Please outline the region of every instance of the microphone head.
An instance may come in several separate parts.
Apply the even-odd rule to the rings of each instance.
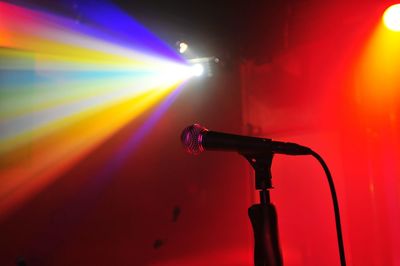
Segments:
[[[191,154],[196,155],[204,151],[204,147],[202,146],[202,142],[203,134],[207,132],[209,130],[204,127],[198,124],[194,124],[192,125],[187,127],[182,131],[181,136],[181,141],[184,147],[185,151]]]

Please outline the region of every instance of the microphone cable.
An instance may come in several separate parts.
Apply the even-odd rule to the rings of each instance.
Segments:
[[[327,165],[323,159],[319,154],[314,151],[310,149],[310,155],[317,159],[318,161],[321,165],[326,175],[328,182],[331,194],[333,204],[335,220],[338,244],[340,259],[341,266],[346,266],[345,252],[341,225],[340,216],[339,206],[336,192],[332,176],[329,169]]]

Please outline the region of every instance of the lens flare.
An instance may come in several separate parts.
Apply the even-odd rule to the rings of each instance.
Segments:
[[[95,15],[88,6],[82,6],[82,15],[98,26],[91,28],[70,19],[39,11],[34,11],[24,7],[0,2],[1,21],[0,26],[0,219],[21,204],[44,188],[111,137],[129,123],[177,92],[179,85],[192,76],[188,66],[161,41],[112,5],[97,6]],[[98,11],[103,10],[107,13],[107,21]],[[121,28],[128,27],[123,33]]]

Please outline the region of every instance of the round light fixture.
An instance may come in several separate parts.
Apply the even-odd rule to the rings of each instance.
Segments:
[[[400,4],[395,4],[386,9],[386,10],[383,15],[383,21],[386,27],[391,30],[394,31],[400,31]]]

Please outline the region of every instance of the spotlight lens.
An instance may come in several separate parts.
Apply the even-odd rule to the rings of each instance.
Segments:
[[[192,75],[195,76],[201,76],[204,72],[204,68],[202,64],[194,64],[191,68]]]
[[[391,6],[384,12],[383,19],[384,23],[386,26],[388,28],[393,31],[400,31],[400,4],[396,4]]]
[[[179,52],[182,54],[186,52],[188,48],[188,45],[186,43],[182,42],[180,43],[179,44]]]

